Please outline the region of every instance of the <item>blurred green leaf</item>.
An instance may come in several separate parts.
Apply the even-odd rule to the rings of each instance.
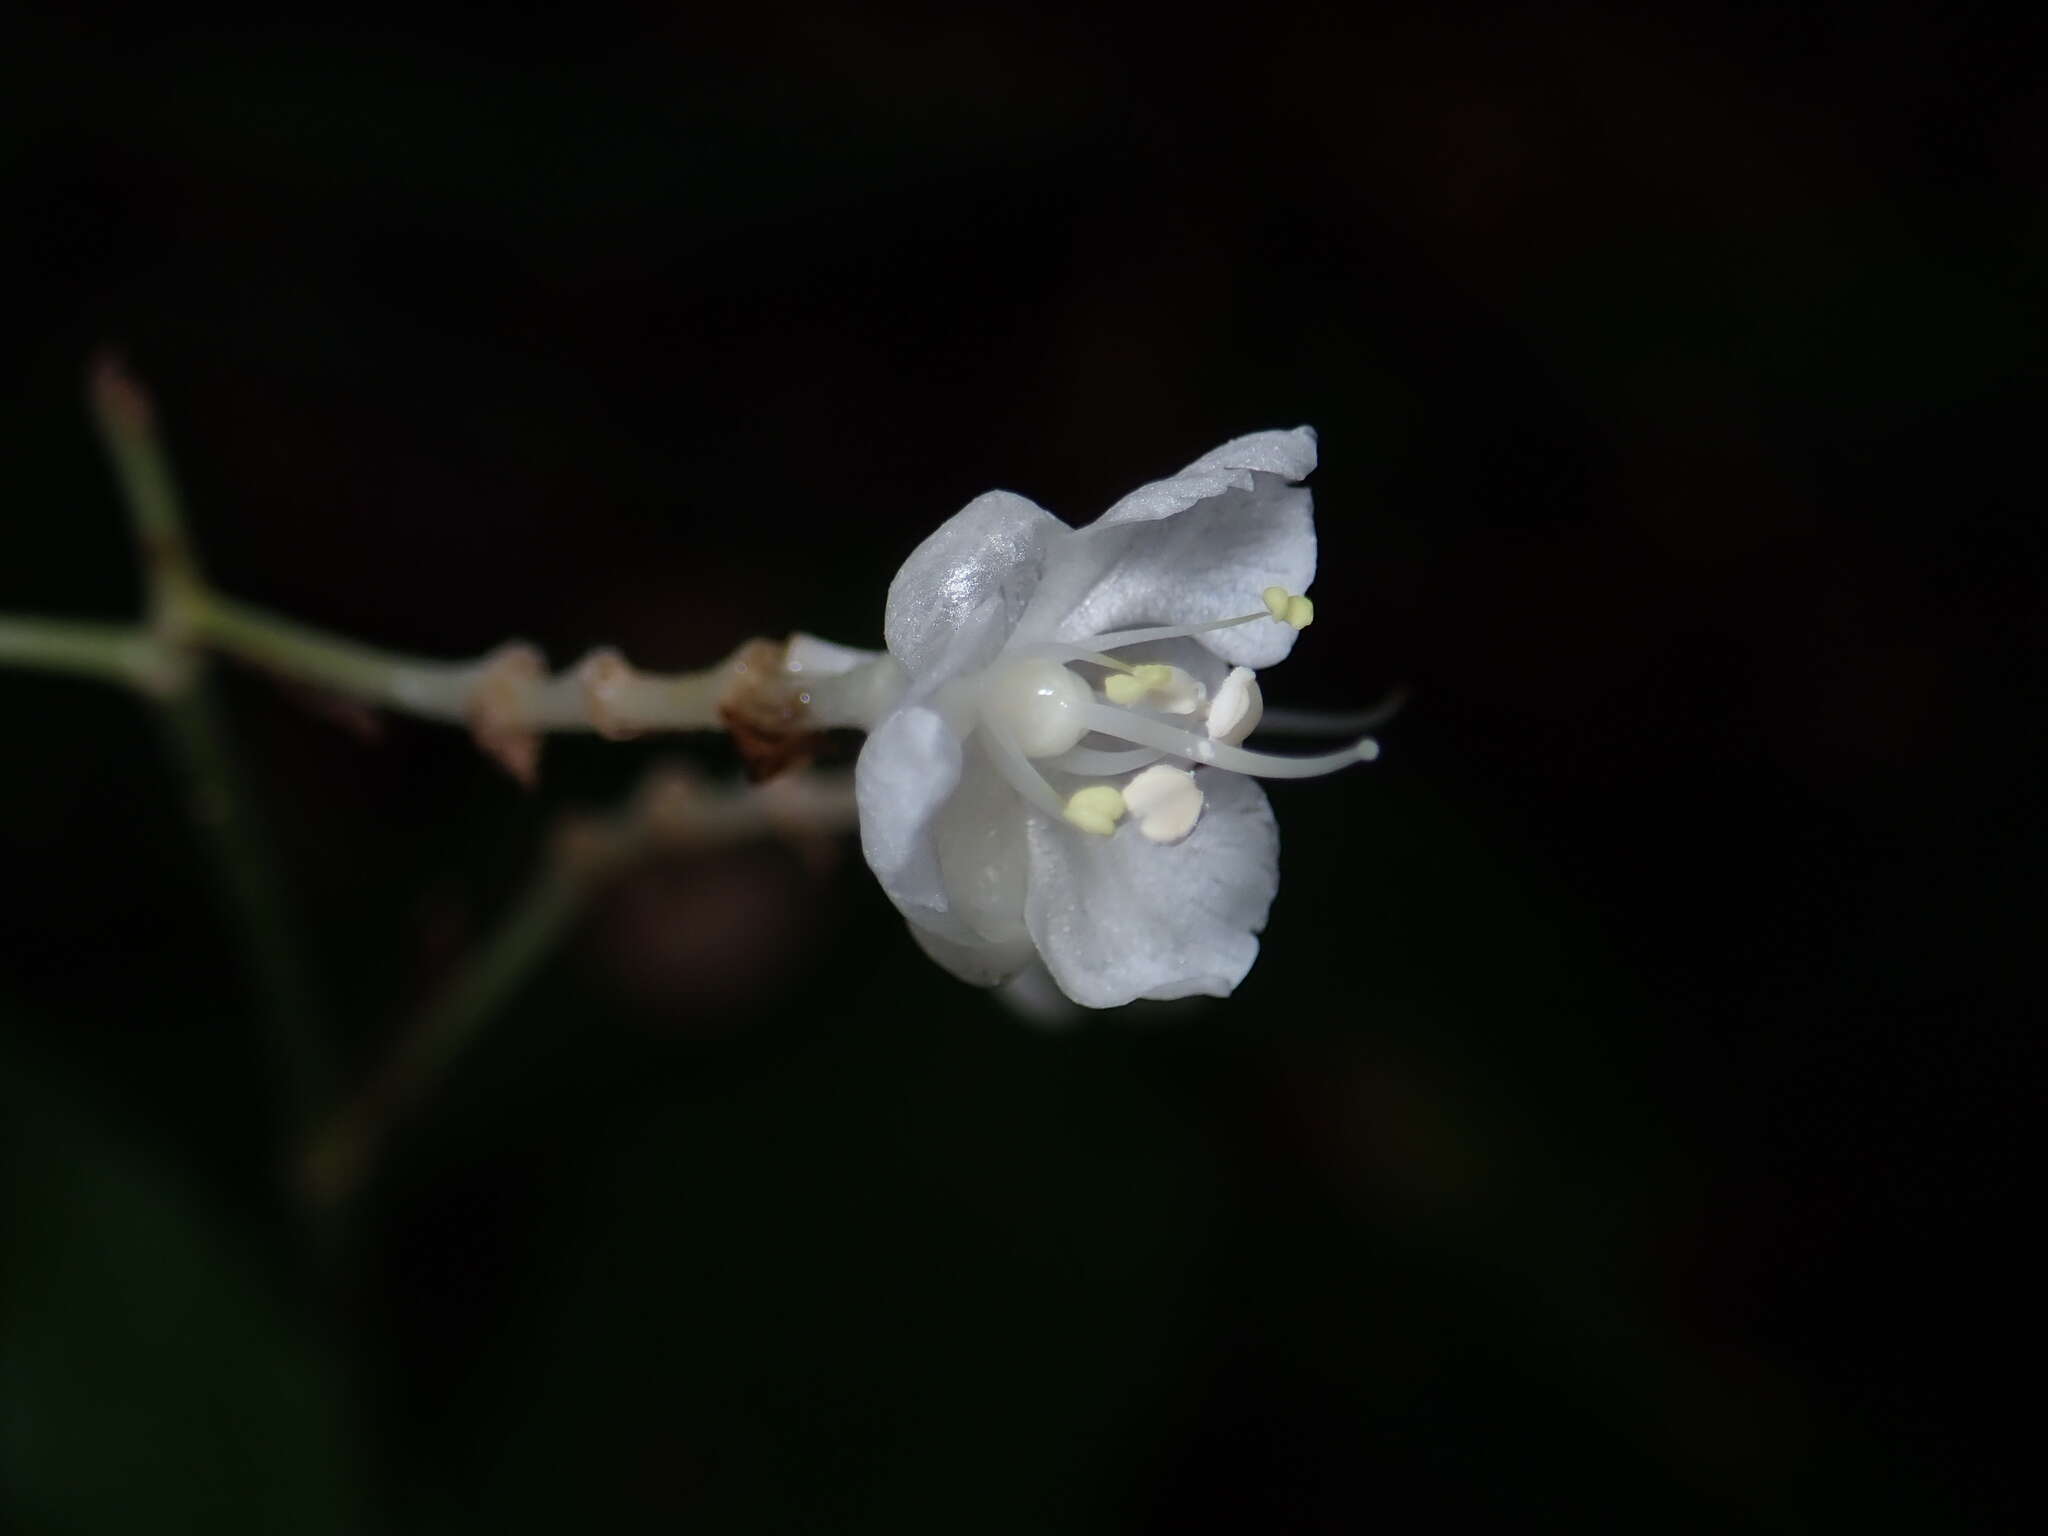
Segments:
[[[0,1175],[5,1187],[5,1269],[0,1284],[0,1471],[10,1528],[72,1532],[159,1530],[338,1532],[352,1526],[335,1372],[247,1251],[241,1250],[165,1161],[115,1135],[44,1074],[9,1061],[0,1077]]]

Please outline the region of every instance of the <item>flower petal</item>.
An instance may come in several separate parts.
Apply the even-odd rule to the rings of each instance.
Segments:
[[[1017,631],[1022,638],[1079,641],[1114,630],[1153,625],[1195,625],[1261,610],[1261,591],[1274,585],[1299,594],[1311,583],[1317,560],[1310,492],[1285,486],[1277,477],[1256,472],[1251,489],[1228,489],[1167,518],[1079,530],[1056,550],[1036,601]],[[1290,653],[1297,632],[1290,626],[1263,616],[1253,622],[1195,637],[1203,647],[1229,664],[1261,668],[1276,664]]]
[[[1026,806],[988,757],[979,732],[963,744],[962,768],[957,789],[930,820],[930,836],[947,896],[948,909],[969,934],[992,944],[1030,947],[1024,919],[1028,862],[1025,834]]]
[[[1005,983],[997,995],[1014,1014],[1029,1024],[1049,1032],[1070,1029],[1081,1021],[1081,1009],[1059,989],[1049,970],[1033,951],[1030,961]]]
[[[1063,992],[1086,1007],[1110,1007],[1137,999],[1229,994],[1251,967],[1278,880],[1278,834],[1264,794],[1251,779],[1206,770],[1197,776],[1208,802],[1194,833],[1176,846],[1155,844],[1124,829],[1109,838],[1091,837],[1037,815],[1030,818],[1031,883],[1025,911],[1032,938]]]
[[[954,927],[932,833],[933,820],[961,780],[962,744],[934,710],[911,706],[888,715],[869,736],[856,762],[855,787],[863,854],[892,901],[908,916]]]
[[[1305,426],[1288,431],[1267,431],[1239,437],[1202,456],[1173,477],[1145,485],[1121,499],[1091,525],[1096,528],[1166,518],[1231,489],[1248,489],[1250,471],[1272,476],[1289,483],[1305,480],[1317,466],[1317,438],[1313,429]]]
[[[1146,625],[1198,624],[1260,610],[1262,591],[1271,585],[1302,593],[1313,579],[1316,561],[1312,497],[1285,483],[1314,469],[1317,442],[1310,428],[1254,434],[1223,445],[1174,477],[1135,490],[1093,523],[1051,547],[1043,580],[1015,631],[1018,639],[1082,641],[1093,634]],[[1198,637],[1204,648],[1231,664],[1265,668],[1283,659],[1292,648],[1296,632],[1287,624],[1264,620]]]
[[[1024,807],[974,745],[961,743],[936,711],[914,706],[890,714],[870,736],[856,765],[855,781],[863,854],[925,952],[956,976],[977,985],[998,985],[1032,962],[1035,953],[1023,917],[1027,852],[1024,845]]]
[[[913,938],[928,956],[960,980],[979,986],[997,986],[1014,978],[1033,964],[1036,956],[1029,938],[1021,936],[1007,945],[977,940],[966,944],[933,931],[911,918],[908,925]]]
[[[910,672],[920,693],[949,678],[987,664],[1001,647],[1037,587],[1049,549],[1071,529],[1025,497],[997,490],[976,498],[923,541],[896,574],[888,594],[884,626],[887,647]]]

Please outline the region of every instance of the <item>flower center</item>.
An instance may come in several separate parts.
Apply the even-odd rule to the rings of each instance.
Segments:
[[[1276,587],[1265,590],[1263,611],[1201,625],[1156,627],[1100,634],[1083,645],[1036,643],[1004,656],[971,684],[976,720],[994,764],[1029,803],[1091,834],[1110,836],[1128,814],[1141,834],[1154,842],[1177,843],[1194,829],[1204,800],[1193,772],[1159,764],[1162,758],[1266,778],[1318,776],[1377,756],[1377,744],[1368,736],[1337,752],[1308,757],[1285,757],[1246,750],[1238,745],[1259,723],[1264,705],[1252,670],[1235,667],[1213,696],[1182,667],[1120,660],[1114,651],[1260,621],[1283,622],[1300,631],[1314,618],[1309,599]],[[1075,667],[1100,668],[1101,682],[1093,686]],[[1112,747],[1082,745],[1089,734],[1108,739]],[[1048,772],[1076,787],[1056,790]]]
[[[1066,666],[1051,659],[1028,657],[999,662],[984,675],[979,694],[980,718],[993,729],[1003,732],[1028,759],[1053,757],[1076,746],[1088,729],[1082,713],[1094,700],[1087,682]]]

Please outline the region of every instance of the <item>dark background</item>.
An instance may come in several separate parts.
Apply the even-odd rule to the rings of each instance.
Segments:
[[[636,7],[451,21],[120,23],[57,10],[13,24],[0,68],[0,164],[10,365],[0,383],[0,610],[123,617],[138,597],[117,503],[79,400],[85,360],[112,343],[157,392],[210,570],[230,592],[386,645],[463,656],[523,634],[562,662],[603,641],[651,667],[701,666],[757,632],[877,643],[886,581],[914,543],[973,493],[1003,485],[1077,520],[1234,434],[1309,420],[1321,430],[1319,619],[1267,700],[1342,707],[1412,690],[1377,767],[1276,791],[1285,873],[1262,960],[1235,998],[1036,1032],[923,961],[849,846],[825,863],[766,847],[649,868],[613,889],[397,1142],[338,1251],[315,1255],[279,1175],[279,1117],[249,980],[147,714],[94,684],[0,673],[0,1132],[7,1202],[0,1290],[0,1472],[14,1529],[100,1530],[1327,1531],[1457,1525],[1806,1530],[2009,1526],[2033,1429],[2016,1245],[2040,1214],[2016,1175],[2036,986],[2042,817],[2020,686],[2040,644],[2039,329],[2048,102],[2038,45],[1972,5],[1550,6],[1478,11],[1288,7],[1095,19],[934,6],[856,22],[829,9]],[[673,743],[556,742],[526,795],[451,731],[398,719],[366,738],[301,696],[238,675],[225,690],[341,1059],[360,1077],[506,907],[563,810],[611,806]],[[723,741],[680,747],[727,771]]]

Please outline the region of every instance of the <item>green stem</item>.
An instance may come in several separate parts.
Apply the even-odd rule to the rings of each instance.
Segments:
[[[772,662],[779,649],[766,642],[750,642],[722,663],[698,671],[663,675],[639,672],[604,651],[561,673],[546,676],[525,646],[509,645],[478,659],[451,661],[402,654],[326,632],[220,594],[201,583],[188,560],[152,568],[152,624],[146,628],[84,624],[0,614],[0,666],[93,676],[161,695],[182,686],[192,657],[209,651],[283,680],[416,717],[477,727],[481,711],[503,728],[535,733],[592,731],[623,736],[646,731],[724,730],[736,680],[750,671],[772,688],[781,679]],[[840,723],[827,711],[817,712],[817,727]],[[843,686],[859,680],[851,675],[827,681]],[[812,728],[794,720],[794,732]]]
[[[148,631],[135,627],[0,616],[0,666],[64,673],[133,686],[145,686],[159,671],[160,652]]]
[[[191,626],[204,591],[186,532],[174,476],[156,428],[154,408],[143,390],[110,358],[101,359],[91,373],[88,395],[139,549],[150,607],[150,626],[140,637],[165,684],[151,690],[159,705],[168,744],[185,777],[194,827],[210,850],[230,916],[247,940],[256,983],[270,1023],[269,1050],[287,1125],[303,1127],[332,1091],[331,1063],[319,1030],[268,841],[253,811],[235,748],[198,659]]]
[[[190,818],[210,853],[228,914],[245,936],[252,976],[271,1026],[264,1038],[282,1103],[283,1132],[289,1138],[325,1108],[334,1087],[333,1064],[321,1034],[313,992],[309,987],[266,832],[252,805],[245,773],[210,678],[194,677],[189,685],[162,699],[159,714],[166,742],[185,779]]]
[[[206,590],[195,594],[190,610],[196,640],[221,654],[292,681],[308,684],[357,700],[444,721],[463,719],[481,669],[479,663],[433,661],[396,653],[336,636]]]
[[[124,682],[154,700],[188,785],[194,823],[213,853],[229,910],[249,941],[256,981],[266,1001],[280,1098],[302,1128],[331,1101],[333,1071],[291,933],[276,871],[202,662],[207,651],[369,704],[469,726],[480,746],[530,782],[541,731],[590,730],[618,738],[651,730],[731,729],[752,764],[774,773],[820,728],[867,721],[901,685],[901,668],[885,657],[846,673],[798,677],[781,643],[748,640],[716,667],[666,676],[635,672],[616,651],[602,650],[551,677],[534,648],[512,642],[474,661],[448,662],[407,656],[336,636],[219,595],[207,586],[188,537],[175,481],[147,394],[109,357],[90,374],[89,401],[136,538],[148,597],[148,624],[126,628],[0,615],[0,665]],[[503,926],[404,1042],[370,1089],[333,1116],[307,1145],[308,1191],[328,1208],[360,1180],[391,1118],[429,1089],[572,923],[592,887],[638,851],[677,835],[695,846],[753,835],[842,829],[852,818],[851,790],[843,785],[825,793],[762,795],[705,809],[690,792],[679,825],[658,794],[573,857],[558,856],[515,905]]]
[[[461,971],[443,996],[421,1019],[391,1062],[400,1106],[411,1103],[430,1089],[565,935],[607,870],[606,863],[557,860],[551,861],[519,899],[499,929]]]
[[[166,617],[166,606],[199,580],[198,567],[189,539],[174,476],[156,430],[155,409],[149,397],[114,356],[103,355],[95,361],[89,376],[88,393],[94,419],[115,475],[144,566],[145,580],[160,622]]]
[[[318,687],[365,703],[439,721],[467,724],[481,731],[480,721],[518,732],[684,730],[724,729],[723,705],[732,687],[737,657],[697,672],[662,675],[635,672],[613,653],[598,653],[562,673],[546,676],[537,653],[515,643],[468,661],[435,660],[397,653],[327,633],[199,587],[188,594],[185,611],[197,643],[278,677]]]

